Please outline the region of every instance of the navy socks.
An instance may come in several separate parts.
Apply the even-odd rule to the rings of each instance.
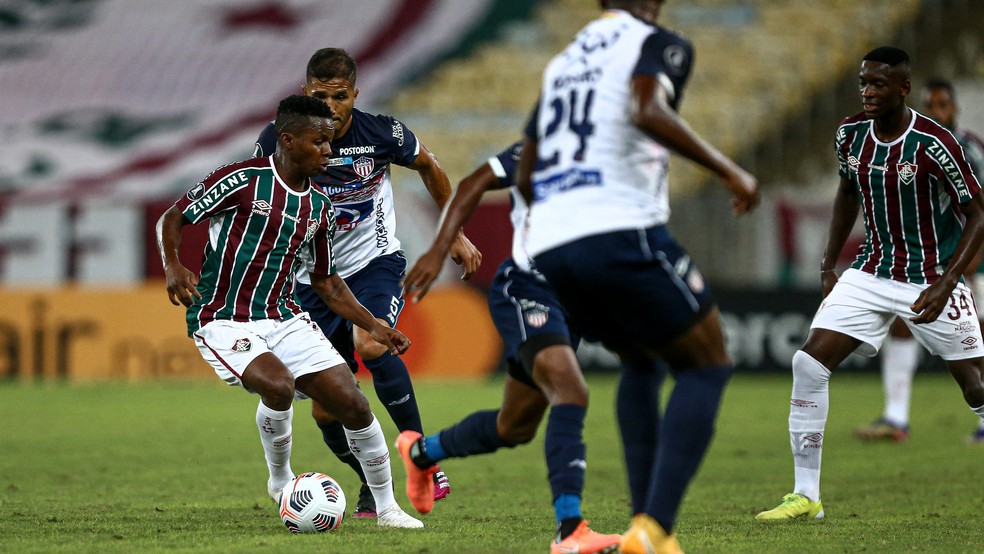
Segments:
[[[421,419],[408,370],[401,358],[386,352],[382,356],[369,360],[363,360],[364,365],[372,374],[374,388],[378,398],[384,406],[395,424],[400,431],[411,430],[423,433]]]

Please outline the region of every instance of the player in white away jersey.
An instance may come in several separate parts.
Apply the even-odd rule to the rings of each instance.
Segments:
[[[378,322],[356,299],[336,271],[331,242],[336,219],[329,198],[314,187],[311,178],[323,171],[331,152],[329,141],[334,133],[330,110],[322,103],[304,96],[291,96],[279,103],[275,125],[279,142],[271,155],[224,166],[212,173],[163,214],[156,228],[171,303],[186,306],[189,331],[202,355],[224,381],[260,395],[256,421],[269,471],[267,493],[279,504],[282,488],[294,477],[291,465],[293,399],[310,397],[338,414],[380,509],[379,526],[418,528],[424,525],[401,510],[394,499],[387,443],[367,400],[351,378],[347,364],[292,297],[295,271],[302,265],[309,270],[312,285],[333,310],[365,330],[387,351],[401,355],[410,343],[400,332]],[[210,240],[206,246],[201,279],[182,265],[177,254],[184,224],[210,223]]]
[[[984,344],[972,294],[961,275],[980,250],[984,239],[984,206],[978,182],[954,136],[941,125],[909,108],[905,101],[911,90],[909,55],[898,47],[880,46],[864,56],[858,76],[863,111],[840,122],[835,139],[840,178],[826,246],[820,267],[824,298],[814,318],[805,344],[792,358],[793,382],[789,416],[790,443],[794,461],[795,486],[776,508],[758,513],[759,521],[824,518],[820,492],[821,461],[829,406],[829,381],[833,370],[852,353],[875,356],[896,317],[903,320],[924,347],[944,359],[972,411],[984,421]],[[834,266],[861,212],[866,234],[853,265],[838,277]]]
[[[512,255],[501,264],[489,292],[489,313],[504,343],[507,367],[502,404],[500,409],[475,411],[453,425],[425,437],[411,431],[403,431],[396,441],[406,469],[408,496],[416,509],[424,514],[432,509],[433,499],[428,489],[429,475],[441,460],[487,453],[531,442],[549,407],[544,442],[544,449],[557,529],[551,544],[551,554],[602,554],[617,550],[621,536],[598,533],[590,528],[581,511],[587,456],[582,430],[588,404],[588,389],[575,354],[580,338],[546,280],[532,266],[525,249],[524,233],[528,207],[513,185],[521,143],[516,143],[493,157],[462,180],[448,204],[433,244],[411,268],[404,281],[407,293],[421,299],[438,276],[456,231],[468,221],[485,191],[510,187],[512,234]]]
[[[710,442],[720,398],[734,366],[727,354],[718,311],[697,268],[664,226],[669,216],[667,170],[670,149],[714,171],[734,195],[736,214],[747,212],[758,203],[757,180],[695,134],[676,113],[691,69],[693,46],[683,37],[655,24],[662,2],[658,0],[603,1],[604,15],[583,28],[571,44],[551,60],[543,74],[540,99],[528,125],[516,184],[531,205],[528,250],[582,334],[588,339],[599,340],[619,354],[624,364],[617,405],[634,516],[620,547],[623,554],[681,552],[673,530],[679,506]],[[660,410],[660,384],[665,373],[655,359],[666,360],[676,382],[665,411]]]

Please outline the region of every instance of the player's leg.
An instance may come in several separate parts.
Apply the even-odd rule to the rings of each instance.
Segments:
[[[653,369],[649,364],[662,344],[692,327],[712,306],[701,278],[678,246],[668,253],[664,250],[672,241],[662,226],[646,230],[618,232],[592,236],[546,252],[536,257],[537,267],[546,277],[576,324],[586,337],[600,339],[611,349],[616,351],[636,369]],[[651,466],[627,463],[630,485],[647,492],[635,491],[645,496],[643,512],[637,513],[622,545],[623,552],[646,552],[646,545],[656,545],[657,551],[676,551],[680,549],[671,531],[674,517],[667,517],[662,528],[649,512],[657,502],[649,492],[655,487],[654,476],[678,466],[676,461],[667,461],[660,470],[660,451],[672,452],[689,440],[700,442],[700,430],[682,432],[685,419],[696,425],[701,423],[697,414],[714,416],[719,393],[683,405],[671,419],[671,431],[666,433],[667,421],[658,422],[658,411],[644,410],[635,418],[619,417],[624,449],[637,461],[639,449],[649,446]],[[692,391],[705,387],[722,389],[731,369],[700,367],[706,379],[685,378],[677,383],[677,405]],[[666,483],[667,500],[672,503],[673,488],[682,485]],[[639,399],[627,396],[617,401],[630,403]],[[681,473],[675,477],[684,478],[683,489],[690,478]],[[689,455],[682,465],[690,465]],[[629,390],[621,386],[622,395]]]
[[[373,385],[377,396],[400,431],[411,430],[422,433],[421,419],[408,368],[400,357],[391,355],[386,348],[375,341],[367,331],[356,327],[353,331],[354,348],[373,377]],[[357,299],[382,323],[394,328],[404,305],[401,282],[406,270],[407,262],[401,251],[377,258],[364,268],[346,280]]]
[[[902,319],[896,318],[890,329],[891,339],[883,345],[881,361],[881,372],[885,398],[885,405],[883,415],[869,425],[855,429],[855,435],[863,440],[881,440],[885,439],[899,442],[907,440],[909,435],[909,413],[913,379],[918,366],[921,348]]]
[[[984,358],[979,357],[968,359],[952,360],[947,362],[951,374],[960,387],[964,398],[969,407],[980,419],[981,423],[984,423]]]
[[[380,425],[371,411],[366,397],[358,387],[349,367],[321,331],[303,314],[284,323],[278,331],[278,335],[270,340],[275,352],[291,370],[298,391],[317,401],[343,424],[351,450],[360,463],[379,510],[378,525],[400,527],[423,527],[420,522],[404,513],[397,504],[394,496],[388,449]]]
[[[491,453],[503,447],[509,448],[528,442],[535,436],[536,429],[546,410],[547,404],[541,392],[534,387],[511,376],[507,376],[501,408],[473,412],[457,423],[434,434],[424,437],[413,431],[404,431],[396,441],[407,472],[407,494],[415,508],[421,513],[429,513],[433,507],[434,497],[429,493],[431,476],[437,469],[437,464],[445,459]]]
[[[829,411],[829,381],[832,369],[836,367],[852,352],[856,349],[860,341],[843,333],[821,328],[813,328],[803,348],[795,353],[792,360],[793,384],[790,403],[789,422],[790,443],[794,464],[794,491],[783,496],[782,501],[777,507],[757,514],[756,518],[762,521],[783,521],[802,517],[816,519],[824,518],[824,513],[820,497],[820,473],[825,426]]]
[[[337,458],[355,471],[363,485],[355,511],[355,517],[373,517],[375,513],[375,506],[369,506],[372,496],[366,484],[366,479],[359,462],[350,450],[343,426],[329,411],[316,400],[312,400],[312,416],[320,430],[325,443]],[[351,367],[353,372],[357,370],[351,335],[344,319],[331,312],[311,286],[299,282],[295,288],[295,295],[300,305],[328,338],[334,348]],[[366,496],[370,502],[364,502]]]
[[[831,373],[847,356],[856,351],[863,355],[871,356],[877,353],[896,315],[897,291],[893,282],[856,270],[845,271],[814,317],[808,338],[803,348],[795,353],[792,361],[793,383],[789,420],[790,443],[794,461],[795,486],[793,492],[784,496],[781,505],[758,514],[757,519],[765,521],[781,521],[799,518],[822,518],[824,514],[820,498],[820,478],[825,426],[829,411],[829,381]]]
[[[977,299],[984,299],[984,274],[978,272],[983,264],[971,262],[968,273],[965,273],[965,278],[968,282],[970,286],[975,304],[975,311],[977,312],[980,325],[982,314],[980,304],[977,304]],[[969,444],[984,444],[984,419],[979,418],[976,429],[967,437],[966,442]],[[970,272],[975,272],[969,276]]]
[[[932,353],[939,356],[945,360],[952,376],[960,387],[966,403],[978,417],[980,422],[984,423],[984,358],[981,353],[984,346],[980,323],[971,290],[966,284],[961,282],[954,287],[948,307],[936,321],[919,325],[911,324],[910,328],[918,340]],[[905,284],[901,285],[910,289],[908,297],[902,296],[899,301],[906,307],[902,311],[909,314],[908,307],[928,285]]]
[[[588,402],[588,389],[573,349],[565,336],[538,335],[522,346],[519,353],[533,368],[532,377],[550,404],[544,443],[546,461],[557,527],[556,535],[551,547],[551,552],[607,552],[617,550],[621,535],[601,534],[590,529],[584,520],[581,507],[587,463],[586,446],[582,435]]]
[[[368,401],[356,385],[355,380],[347,364],[341,363],[326,370],[297,376],[297,389],[316,400],[342,423],[353,454],[360,463],[368,485],[372,492],[378,512],[378,525],[401,527],[422,527],[421,523],[404,513],[397,503],[393,493],[393,483],[388,448],[380,425],[370,410]]]
[[[294,477],[290,464],[292,441],[292,424],[294,391],[294,381],[288,369],[274,354],[267,352],[254,359],[247,367],[242,376],[243,387],[258,393],[261,398],[257,408],[256,420],[269,472],[268,493],[274,500],[279,501],[280,490]]]
[[[290,466],[292,427],[292,403],[295,392],[293,376],[279,358],[267,348],[266,338],[277,324],[270,321],[252,322],[212,321],[194,333],[193,337],[203,357],[227,384],[241,386],[260,395],[255,419],[268,468],[267,494],[275,501],[279,501],[281,490],[294,476]]]

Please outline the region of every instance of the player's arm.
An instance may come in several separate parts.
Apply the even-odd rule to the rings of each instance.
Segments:
[[[474,212],[483,194],[488,190],[497,188],[498,180],[489,164],[485,163],[460,182],[457,188],[444,208],[439,225],[439,230],[431,246],[417,261],[409,271],[404,280],[404,287],[408,294],[418,291],[411,295],[414,301],[419,301],[425,296],[440,273],[443,265],[443,260],[460,234],[460,230]]]
[[[939,280],[928,287],[921,293],[911,308],[917,315],[909,319],[916,324],[933,322],[938,318],[950,301],[950,296],[960,277],[978,254],[984,242],[984,201],[981,194],[977,194],[971,200],[960,205],[960,209],[965,218],[963,232],[952,257]]]
[[[372,338],[381,344],[387,347],[392,354],[399,355],[407,351],[410,345],[410,340],[399,331],[382,324],[356,299],[345,282],[336,272],[329,275],[314,273],[310,274],[312,287],[325,303],[330,310],[371,334]]]
[[[429,193],[438,207],[443,209],[451,194],[450,180],[436,158],[424,145],[420,143],[420,152],[409,167],[417,172]],[[453,261],[464,268],[462,279],[467,280],[477,271],[481,263],[481,253],[464,234],[459,227],[449,250]]]
[[[727,188],[735,197],[732,202],[735,213],[741,215],[753,209],[759,202],[757,179],[703,139],[670,107],[666,89],[660,85],[657,76],[649,75],[639,75],[632,78],[631,87],[630,117],[634,125],[655,140],[693,161],[707,168],[717,174]]]
[[[167,290],[171,304],[189,306],[197,299],[202,299],[196,287],[199,281],[198,276],[180,263],[179,252],[183,226],[188,223],[180,210],[173,204],[159,219],[156,225],[156,232],[157,244],[165,273]]]
[[[833,210],[826,244],[820,266],[821,280],[824,297],[830,293],[837,281],[837,275],[835,271],[837,261],[848,239],[857,219],[860,209],[860,202],[853,183],[842,176],[834,200]]]

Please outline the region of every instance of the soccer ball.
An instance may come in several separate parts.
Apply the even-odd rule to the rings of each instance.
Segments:
[[[340,485],[329,476],[316,472],[307,472],[297,476],[284,487],[279,507],[280,516],[287,529],[294,533],[318,533],[336,530],[341,524],[346,510],[346,498]]]

